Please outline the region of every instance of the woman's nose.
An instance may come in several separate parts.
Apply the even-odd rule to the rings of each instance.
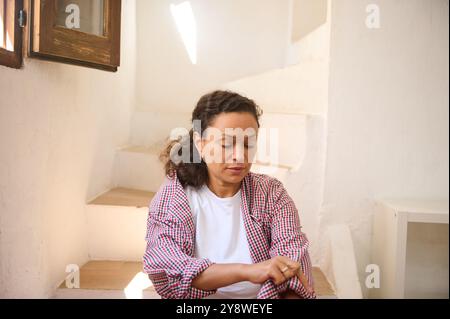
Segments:
[[[235,145],[233,149],[233,161],[239,163],[244,163],[245,157],[245,151],[243,146]]]

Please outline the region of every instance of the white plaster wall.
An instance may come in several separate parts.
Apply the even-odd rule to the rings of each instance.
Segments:
[[[360,299],[363,297],[360,283],[357,268],[354,252],[354,246],[351,233],[348,226],[343,224],[336,224],[322,230],[320,239],[322,259],[320,263],[320,267],[329,281],[332,285],[338,299]]]
[[[111,186],[113,163],[116,147],[127,142],[130,134],[131,113],[134,106],[135,56],[135,1],[123,0],[122,64],[117,73],[111,73],[51,62],[25,59],[25,69],[17,70],[0,67],[0,274],[0,298],[44,298],[50,296],[58,283],[64,278],[66,265],[72,263],[83,264],[88,258],[85,205],[86,199],[104,191]]]
[[[156,110],[152,112],[148,111],[135,111],[132,116],[131,135],[131,139],[130,143],[133,145],[150,147],[159,144],[163,144],[170,135],[171,131],[176,128],[192,128],[191,117],[191,113],[196,105],[194,103],[189,110],[187,107],[185,112],[162,111]]]
[[[317,60],[320,59],[328,59],[329,51],[330,11],[329,9],[331,0],[290,0],[290,9],[289,34],[285,66],[298,64],[301,61],[305,61],[306,58]]]
[[[306,61],[302,60],[299,64],[282,69],[273,70],[260,75],[246,78],[229,83],[223,86],[224,89],[231,90],[247,96],[253,99],[263,108],[264,112],[276,113],[311,114],[326,114],[328,99],[328,64],[326,60],[318,61]]]
[[[328,0],[291,0],[292,14],[292,20],[291,35],[290,39],[293,43],[298,41],[323,24],[326,23],[327,18]]]
[[[301,25],[296,27],[296,32],[304,34],[301,39],[288,45],[286,52],[286,67],[274,69],[257,75],[246,77],[223,84],[223,88],[236,91],[252,98],[263,107],[265,112],[278,113],[309,114],[326,115],[328,106],[328,91],[330,36],[330,23],[329,0],[326,6],[319,6],[322,13],[317,13],[310,19],[317,27],[313,30],[300,30]],[[301,9],[299,5],[306,6],[306,10],[312,6],[315,0],[302,0],[291,9],[297,11]],[[322,21],[325,15],[326,20]]]
[[[374,198],[400,198],[448,199],[449,184],[448,175],[448,122],[449,110],[448,87],[449,83],[448,64],[449,47],[448,42],[448,0],[369,0],[332,0],[329,103],[328,116],[328,139],[324,199],[321,215],[322,230],[330,224],[345,223],[351,228],[361,282],[365,280],[365,267],[370,261],[371,233]],[[378,3],[381,14],[381,29],[369,29],[365,27],[366,7],[370,3]]]

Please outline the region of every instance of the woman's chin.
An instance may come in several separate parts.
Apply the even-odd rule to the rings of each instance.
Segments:
[[[248,173],[248,171],[247,170],[239,171],[241,172],[229,171],[227,170],[224,175],[226,178],[227,182],[232,183],[240,183],[245,177]]]

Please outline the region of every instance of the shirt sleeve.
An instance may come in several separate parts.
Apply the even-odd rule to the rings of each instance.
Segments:
[[[166,213],[155,213],[150,211],[147,224],[147,246],[145,254],[143,258],[143,266],[144,272],[148,274],[158,294],[165,299],[201,299],[217,292],[215,290],[205,291],[192,287],[192,280],[199,274],[213,264],[209,259],[202,259],[194,258],[185,253],[184,248],[184,240],[187,236],[183,223],[176,217]]]
[[[271,234],[271,245],[269,253],[272,258],[278,256],[284,256],[300,263],[302,270],[308,281],[310,288],[314,285],[312,274],[312,268],[310,258],[308,251],[309,246],[309,242],[306,236],[301,230],[300,217],[293,201],[284,188],[281,182],[277,181],[274,186],[273,193],[273,200],[274,198]],[[281,285],[276,286],[279,294],[284,293],[287,289],[291,290],[301,297],[307,299],[314,299],[316,296],[314,291],[308,291],[303,285],[296,275]],[[273,284],[270,280],[270,283],[266,283],[264,288],[268,291]]]
[[[279,287],[276,286],[272,280],[267,280],[262,286],[257,296],[257,299],[278,299],[280,298],[279,291]]]

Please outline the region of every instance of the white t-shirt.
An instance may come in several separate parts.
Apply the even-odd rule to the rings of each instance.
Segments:
[[[241,210],[241,191],[229,198],[221,198],[217,196],[205,185],[198,189],[188,186],[186,191],[196,227],[196,233],[195,254],[196,258],[207,258],[216,263],[237,263],[252,264],[251,257]],[[218,289],[216,294],[206,297],[209,299],[255,299],[261,287],[261,286],[247,281],[238,283]]]

